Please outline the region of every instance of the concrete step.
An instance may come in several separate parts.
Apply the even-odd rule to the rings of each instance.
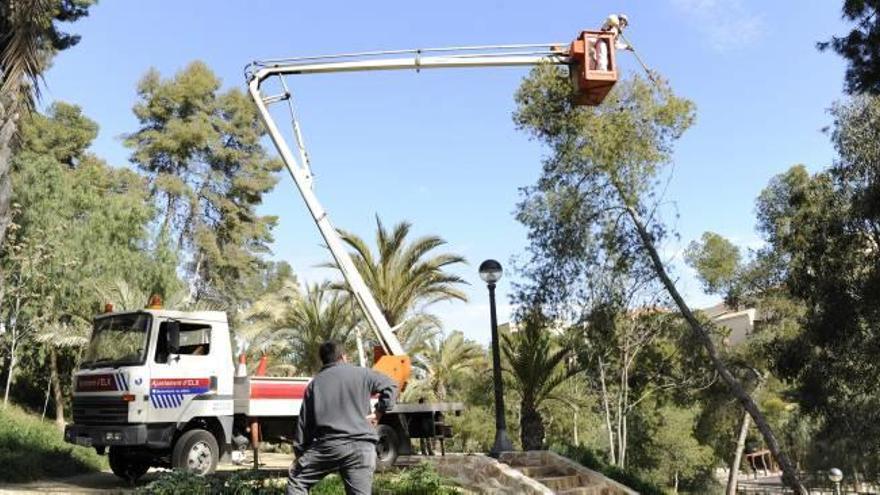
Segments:
[[[555,492],[580,487],[581,483],[579,477],[574,475],[560,475],[562,476],[540,477],[534,479],[540,483],[546,486]]]
[[[559,468],[552,466],[543,465],[539,466],[529,466],[517,467],[515,468],[525,475],[531,478],[561,476],[570,474],[570,473],[561,471]]]
[[[603,495],[603,487],[579,487],[562,490],[555,492],[559,495]]]

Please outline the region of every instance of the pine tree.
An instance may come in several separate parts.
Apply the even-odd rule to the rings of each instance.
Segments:
[[[196,299],[208,299],[230,308],[253,295],[242,281],[258,274],[264,264],[260,255],[267,253],[276,217],[257,215],[256,208],[278,180],[273,174],[281,169],[281,162],[269,158],[261,143],[264,132],[253,103],[238,89],[220,92],[221,81],[203,62],[193,62],[170,79],[163,79],[156,70],[150,70],[138,84],[139,101],[133,109],[141,128],[126,137],[126,143],[133,151],[131,159],[151,180],[152,194],[161,209],[160,231],[168,232],[180,253]]]

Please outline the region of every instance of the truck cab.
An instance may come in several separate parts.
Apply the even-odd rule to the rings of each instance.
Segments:
[[[109,450],[110,464],[115,474],[127,478],[137,478],[152,466],[183,468],[197,472],[211,472],[231,440],[233,416],[233,382],[235,370],[226,313],[213,311],[183,312],[160,309],[147,309],[133,312],[107,313],[95,317],[93,334],[76,376],[73,397],[73,423],[65,428],[65,441],[93,447],[100,453]]]

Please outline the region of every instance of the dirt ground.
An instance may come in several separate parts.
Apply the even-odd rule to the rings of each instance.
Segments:
[[[158,469],[151,469],[134,487],[114,475],[110,471],[95,473],[84,474],[66,478],[15,484],[0,484],[0,494],[34,494],[38,493],[71,494],[122,494],[131,493],[135,487],[147,484],[158,476],[164,470]],[[285,475],[292,460],[292,454],[260,453],[261,469],[276,471],[281,475]],[[244,465],[239,466],[228,463],[221,463],[218,467],[218,471],[229,471],[249,468],[253,464],[250,456]]]

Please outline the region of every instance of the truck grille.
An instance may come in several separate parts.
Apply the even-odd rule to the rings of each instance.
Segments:
[[[72,402],[73,412],[73,419],[75,424],[91,425],[104,424],[123,424],[128,422],[128,402],[126,402],[120,397],[74,397]]]

